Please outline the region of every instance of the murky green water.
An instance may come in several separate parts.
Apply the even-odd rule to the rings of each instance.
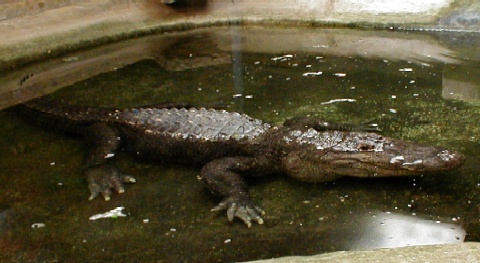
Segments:
[[[375,32],[333,29],[274,29],[233,27],[148,37],[74,54],[12,72],[1,72],[0,101],[3,108],[40,93],[57,90],[52,96],[67,103],[126,107],[172,102],[190,102],[196,105],[220,106],[277,124],[293,116],[313,116],[331,121],[359,123],[367,121],[378,122],[385,135],[432,145],[440,145],[465,153],[467,162],[457,171],[420,177],[367,180],[347,178],[330,183],[306,184],[280,175],[250,180],[252,198],[267,211],[265,226],[254,225],[250,230],[239,222],[228,223],[225,214],[208,211],[220,200],[210,194],[196,178],[200,168],[157,163],[122,156],[118,164],[123,170],[137,177],[138,183],[129,185],[124,195],[115,195],[109,203],[101,200],[87,201],[89,194],[81,170],[85,146],[81,140],[34,126],[7,109],[0,113],[0,262],[232,262],[292,255],[306,255],[335,251],[411,245],[480,241],[479,205],[480,201],[480,70],[479,35],[425,34],[409,32]],[[122,205],[128,217],[90,221],[89,216],[111,210]],[[39,222],[45,227],[32,228]]]

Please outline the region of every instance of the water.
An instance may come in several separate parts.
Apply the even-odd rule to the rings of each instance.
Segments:
[[[377,32],[336,29],[213,28],[212,29],[147,37],[73,54],[9,72],[0,72],[0,106],[5,108],[35,95],[55,91],[51,96],[66,103],[125,107],[156,104],[164,102],[190,102],[196,105],[219,106],[277,124],[292,116],[312,116],[331,121],[357,123],[372,121],[378,123],[385,135],[432,145],[440,145],[465,153],[467,162],[458,170],[429,176],[368,180],[345,178],[330,183],[306,184],[281,175],[249,180],[252,198],[267,211],[265,225],[247,228],[240,222],[228,223],[224,213],[208,211],[220,201],[210,194],[197,179],[199,168],[137,160],[122,155],[117,164],[126,172],[136,176],[138,183],[127,186],[126,194],[113,196],[110,202],[99,200],[87,201],[89,193],[82,175],[82,159],[87,149],[81,140],[40,128],[21,118],[9,109],[0,112],[0,262],[103,262],[231,262],[292,255],[307,255],[342,250],[356,250],[383,247],[480,241],[479,207],[480,99],[479,37],[473,34],[423,34],[412,32]],[[123,206],[126,217],[88,220],[92,216]]]

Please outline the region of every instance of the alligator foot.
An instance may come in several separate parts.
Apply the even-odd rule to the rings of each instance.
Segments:
[[[93,200],[101,193],[106,201],[110,201],[112,194],[112,189],[113,189],[120,194],[125,192],[124,183],[135,183],[136,181],[134,177],[127,175],[121,174],[117,168],[113,166],[109,165],[101,165],[94,168],[88,168],[85,174],[87,178],[88,184],[91,194],[88,200]]]
[[[264,224],[263,216],[265,213],[261,208],[257,206],[247,197],[238,197],[231,196],[224,198],[224,200],[214,207],[211,211],[216,211],[227,210],[227,217],[230,222],[236,217],[240,219],[250,228],[252,224],[252,220],[257,222],[259,224]]]

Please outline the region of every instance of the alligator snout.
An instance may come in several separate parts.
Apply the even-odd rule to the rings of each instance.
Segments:
[[[423,168],[417,170],[423,170],[427,172],[430,171],[442,171],[454,169],[458,167],[463,164],[465,160],[465,156],[458,152],[445,149],[438,149],[435,154],[423,160]]]
[[[434,172],[450,170],[454,169],[463,164],[465,160],[465,156],[458,152],[437,147],[421,146],[417,145],[409,148],[413,151],[407,151],[402,154],[401,153],[391,158],[390,163],[393,164],[402,169],[414,172]]]

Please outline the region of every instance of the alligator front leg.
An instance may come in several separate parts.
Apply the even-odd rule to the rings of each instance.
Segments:
[[[358,124],[340,123],[336,123],[328,122],[308,117],[297,117],[286,120],[284,123],[284,126],[302,130],[305,129],[312,128],[318,131],[338,130],[341,131],[357,131],[376,132],[381,131],[378,126],[378,124],[370,122]]]
[[[111,200],[112,190],[113,189],[119,193],[125,192],[124,183],[134,183],[136,179],[131,176],[121,174],[119,170],[113,165],[109,163],[114,157],[115,153],[121,142],[121,139],[117,131],[106,124],[102,123],[96,123],[85,129],[84,136],[89,145],[90,149],[85,159],[85,174],[91,194],[89,200],[92,200],[101,193],[106,201]]]
[[[227,218],[231,222],[235,217],[241,219],[250,228],[252,224],[252,220],[260,224],[264,224],[263,215],[265,214],[263,210],[252,202],[248,193],[247,185],[241,175],[258,172],[262,173],[265,163],[252,157],[227,157],[209,162],[201,169],[201,179],[213,193],[224,198],[212,211],[227,210]],[[260,175],[258,173],[254,175]]]

